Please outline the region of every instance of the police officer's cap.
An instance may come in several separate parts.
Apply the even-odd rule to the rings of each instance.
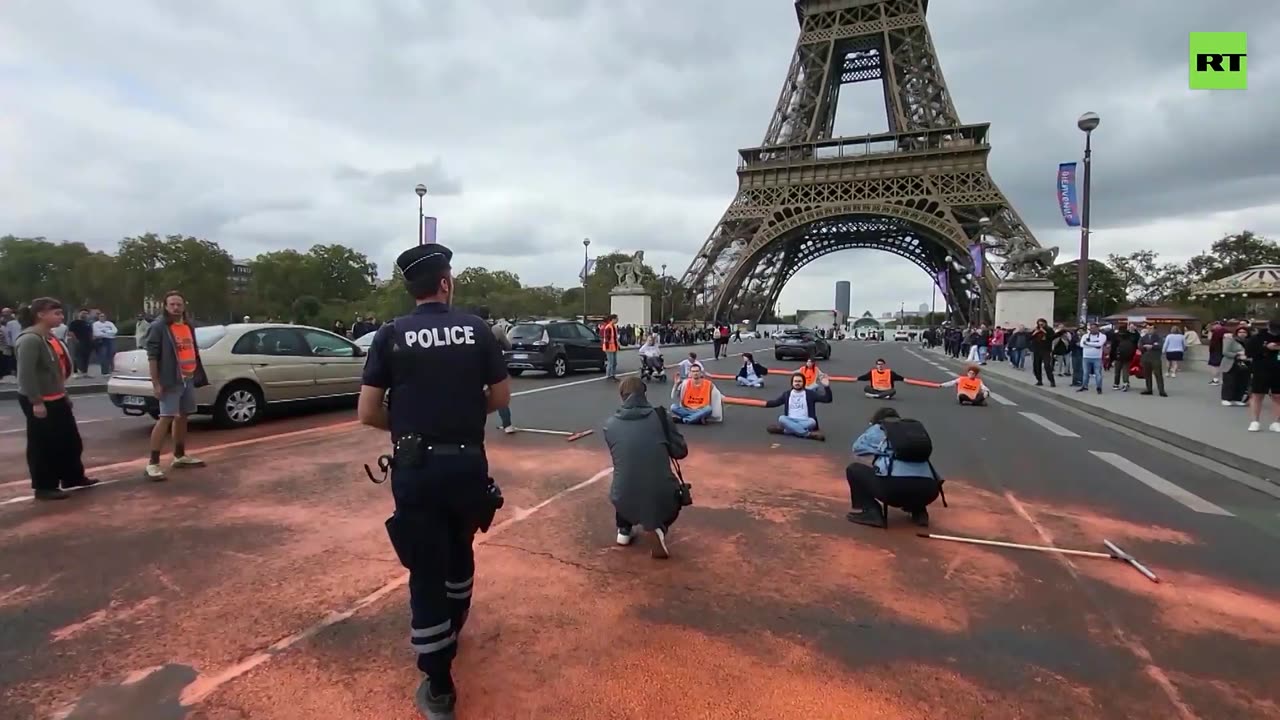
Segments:
[[[452,251],[443,245],[432,243],[413,247],[401,253],[396,260],[396,264],[400,270],[410,291],[415,289],[416,284],[437,273],[451,268]]]

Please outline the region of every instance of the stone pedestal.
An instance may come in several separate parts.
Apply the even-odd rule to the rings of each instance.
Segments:
[[[1008,328],[1015,328],[1019,325],[1023,325],[1030,329],[1035,326],[1037,319],[1047,319],[1052,327],[1054,320],[1055,285],[1052,281],[1041,278],[1029,279],[1009,279],[1002,282],[997,289],[994,321],[997,326]]]
[[[618,316],[618,325],[633,325],[647,328],[651,326],[653,322],[651,296],[642,292],[625,292],[613,291],[611,295],[610,302],[611,312]]]

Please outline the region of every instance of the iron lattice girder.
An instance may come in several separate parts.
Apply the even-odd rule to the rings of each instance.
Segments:
[[[806,264],[840,248],[873,247],[904,256],[930,272],[946,269],[955,288],[957,277],[942,257],[968,258],[968,247],[982,237],[981,217],[991,218],[985,229],[1007,249],[1015,241],[1034,247],[1039,245],[987,172],[988,125],[961,125],[945,83],[925,19],[926,0],[796,0],[800,31],[789,70],[762,145],[739,151],[739,192],[681,280],[692,300],[715,316],[747,304],[765,311],[793,275]],[[883,83],[890,133],[834,139],[834,120],[841,84],[878,79]],[[976,284],[989,314],[997,277],[990,264]],[[952,308],[967,315],[967,308],[952,292],[947,299]],[[828,237],[822,234],[831,227],[847,228]],[[849,227],[878,228],[854,233]]]

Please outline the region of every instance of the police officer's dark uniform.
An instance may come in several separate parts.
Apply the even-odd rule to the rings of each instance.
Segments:
[[[478,317],[453,310],[449,305],[432,301],[382,326],[371,343],[362,384],[390,391],[388,414],[390,431],[395,448],[391,479],[396,512],[386,525],[399,559],[410,570],[411,641],[419,669],[427,675],[417,693],[418,708],[430,718],[452,718],[454,695],[450,669],[457,647],[457,639],[469,611],[474,581],[473,539],[477,529],[487,529],[502,498],[490,478],[483,444],[487,405],[486,388],[508,378],[503,355],[487,325]],[[448,269],[452,253],[442,245],[428,244],[407,250],[396,259],[410,291],[427,276]]]

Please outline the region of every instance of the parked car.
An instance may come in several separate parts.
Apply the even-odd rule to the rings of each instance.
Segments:
[[[356,345],[366,351],[367,353],[377,332],[376,330],[365,333],[354,340]]]
[[[818,336],[814,331],[802,329],[785,330],[775,341],[775,359],[782,360],[790,358],[807,359],[811,357],[820,360],[825,360],[831,358],[831,347],[827,340]]]
[[[197,414],[211,414],[220,425],[235,427],[248,426],[260,420],[266,406],[339,398],[358,398],[366,351],[350,340],[319,328],[281,324],[233,324],[198,327],[193,332],[210,385],[196,390]],[[144,349],[116,353],[114,371],[106,386],[110,401],[128,415],[158,417],[158,402],[153,393],[146,353]]]
[[[512,349],[504,353],[507,369],[512,376],[518,377],[526,371],[542,371],[560,379],[570,372],[582,370],[605,371],[606,359],[599,335],[585,324],[577,321],[542,321],[515,324],[507,330]]]
[[[899,330],[894,333],[894,342],[907,342],[911,340],[911,333],[906,330]]]

